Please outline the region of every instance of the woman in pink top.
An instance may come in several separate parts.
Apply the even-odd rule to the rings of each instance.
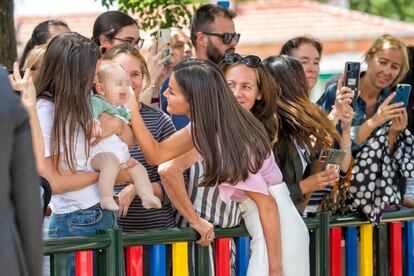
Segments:
[[[281,175],[275,163],[268,136],[262,124],[248,111],[244,109],[237,103],[220,70],[213,62],[196,59],[188,59],[174,67],[170,80],[168,89],[164,93],[168,102],[167,112],[174,114],[187,115],[191,120],[191,126],[180,130],[161,143],[154,140],[146,128],[139,113],[135,112],[137,103],[131,100],[129,104],[132,111],[131,122],[134,134],[148,163],[158,164],[177,157],[194,148],[198,150],[204,159],[204,174],[200,184],[204,186],[213,186],[220,184],[221,196],[233,200],[243,200],[248,197],[257,205],[266,243],[269,264],[268,275],[283,275],[280,225],[278,207],[273,197],[269,193],[267,187],[281,182]]]
[[[264,126],[273,147],[278,140],[278,136],[281,131],[278,112],[281,103],[279,98],[280,92],[279,86],[261,63],[261,59],[255,55],[241,56],[236,53],[227,53],[222,63],[220,64],[228,84],[236,99],[242,107],[250,111]],[[310,275],[309,262],[309,235],[307,227],[295,207],[292,200],[286,183],[282,181],[281,171],[277,167],[277,173],[268,174],[264,163],[262,175],[266,180],[270,177],[277,178],[278,185],[269,187],[269,191],[275,198],[279,211],[281,230],[283,268],[285,275],[300,276]],[[252,256],[249,261],[249,267],[247,275],[264,275],[268,268],[266,249],[266,245],[263,240],[263,233],[260,222],[257,216],[257,207],[253,201],[247,199],[240,204],[242,216],[249,233],[253,233],[251,243]],[[274,153],[278,154],[273,148]]]

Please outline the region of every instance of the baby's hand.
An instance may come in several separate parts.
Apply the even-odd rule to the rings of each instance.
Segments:
[[[100,125],[98,123],[94,122],[93,121],[92,134],[91,132],[91,137],[94,138],[100,137],[102,133],[102,129]]]

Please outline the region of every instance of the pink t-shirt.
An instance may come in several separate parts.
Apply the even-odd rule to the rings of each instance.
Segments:
[[[221,199],[226,203],[232,201],[243,202],[247,197],[245,191],[249,191],[263,194],[268,195],[268,187],[279,184],[283,182],[283,178],[282,174],[275,161],[273,152],[272,151],[268,158],[265,159],[262,166],[256,174],[249,172],[249,177],[244,181],[240,181],[235,186],[225,182],[219,184],[219,194]],[[186,127],[187,131],[191,134],[191,122]],[[200,159],[203,160],[203,158],[200,154]]]

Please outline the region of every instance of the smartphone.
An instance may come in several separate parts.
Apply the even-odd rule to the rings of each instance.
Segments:
[[[171,30],[169,29],[159,29],[157,33],[157,52],[158,52],[165,46],[170,42],[171,36]]]
[[[345,151],[339,149],[335,149],[329,148],[324,155],[325,159],[322,167],[322,171],[334,167],[339,174],[340,168],[340,167],[346,154]]]
[[[170,42],[171,36],[171,30],[169,29],[159,29],[157,33],[157,53],[165,46]],[[163,56],[164,57],[170,55],[170,50],[171,49],[167,48],[164,53]],[[169,59],[164,62],[165,65],[169,65],[170,64],[170,60]]]
[[[409,84],[398,84],[396,88],[396,94],[395,98],[391,101],[391,104],[396,103],[402,102],[404,103],[404,107],[407,108],[411,91],[411,85]]]
[[[354,99],[358,98],[359,83],[360,67],[360,63],[358,62],[346,62],[345,64],[344,77],[344,82],[343,86],[351,88],[354,92]]]

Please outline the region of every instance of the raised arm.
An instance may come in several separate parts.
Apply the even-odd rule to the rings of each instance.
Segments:
[[[36,165],[37,170],[40,176],[45,169],[45,156],[44,141],[42,132],[38,116],[36,110],[36,91],[33,82],[29,69],[26,70],[22,79],[19,70],[18,64],[16,61],[14,64],[14,70],[13,74],[9,76],[10,83],[15,90],[20,91],[21,95],[21,101],[29,115],[30,121],[30,125],[32,136],[32,142]]]
[[[156,141],[146,127],[139,111],[138,105],[134,97],[130,97],[131,101],[128,103],[131,110],[131,124],[134,135],[147,161],[151,165],[157,165],[177,157],[185,153],[195,147],[192,141],[191,134],[184,128],[172,135],[167,139],[162,142]]]

